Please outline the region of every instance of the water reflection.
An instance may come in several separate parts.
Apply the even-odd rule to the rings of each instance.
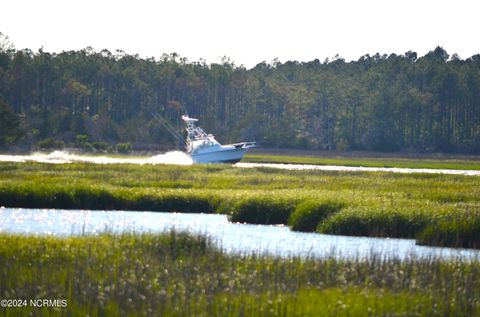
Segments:
[[[225,215],[145,212],[37,209],[0,208],[0,232],[35,234],[64,235],[95,234],[107,231],[112,232],[160,232],[167,231],[173,228],[194,233],[206,234],[212,238],[218,246],[230,253],[265,253],[279,256],[326,257],[334,256],[340,258],[363,258],[375,253],[387,258],[407,259],[411,257],[438,257],[446,259],[456,257],[467,259],[479,258],[480,252],[475,250],[425,247],[415,245],[415,241],[410,239],[392,239],[325,235],[321,234],[292,232],[286,226],[272,226],[229,223]]]

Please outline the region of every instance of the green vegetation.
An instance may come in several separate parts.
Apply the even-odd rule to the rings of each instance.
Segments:
[[[34,315],[63,316],[67,315],[80,316],[259,316],[477,316],[480,312],[480,262],[455,259],[445,262],[434,258],[399,260],[386,260],[379,254],[373,254],[363,260],[338,260],[333,257],[319,260],[291,258],[283,259],[258,255],[228,255],[214,248],[208,238],[171,231],[160,235],[145,234],[137,235],[131,234],[64,237],[0,235],[0,296],[4,299],[34,299],[38,298],[67,299],[67,308],[1,308],[4,316],[29,316]]]
[[[441,246],[450,246],[462,248],[480,248],[480,219],[477,214],[471,216],[467,215],[460,217],[449,217],[437,223],[432,224],[427,227],[417,235],[417,243],[422,244]]]
[[[293,213],[291,213],[288,220],[288,224],[292,230],[299,231],[304,231],[311,232],[315,231],[319,223],[323,222],[328,217],[342,209],[345,203],[341,203],[334,201],[324,200],[320,200],[308,200],[298,205]]]
[[[414,238],[420,230],[430,223],[435,223],[444,217],[456,213],[454,209],[442,212],[441,207],[447,207],[435,204],[428,207],[423,207],[418,204],[412,204],[412,206],[397,206],[357,206],[346,208],[334,214],[319,224],[317,231],[332,234],[360,236],[399,237],[408,238]],[[463,217],[463,211],[458,210],[458,217]]]
[[[47,138],[37,143],[38,148],[45,151],[52,150],[61,150],[66,148],[70,148],[75,149],[84,153],[99,154],[103,154],[108,153],[111,157],[115,147],[117,153],[123,154],[127,154],[132,151],[132,147],[130,143],[120,143],[114,146],[106,142],[98,141],[90,142],[88,135],[81,134],[76,136],[75,142],[67,144],[60,140],[53,138]]]
[[[48,138],[46,139],[41,141],[37,144],[40,149],[45,150],[60,150],[65,148],[65,144],[63,141],[54,139],[55,138]]]
[[[219,63],[191,62],[177,54],[163,55],[160,59],[144,58],[122,52],[98,51],[88,48],[82,50],[55,53],[7,48],[0,46],[0,96],[13,114],[10,124],[8,140],[2,140],[4,134],[0,132],[0,143],[29,146],[51,137],[69,144],[75,142],[75,135],[88,135],[91,141],[113,144],[129,142],[136,148],[149,148],[151,144],[164,148],[173,148],[177,142],[152,118],[152,112],[158,113],[175,126],[179,126],[179,116],[186,112],[195,117],[224,143],[246,140],[256,141],[264,147],[333,150],[355,150],[480,153],[480,54],[463,60],[456,55],[451,56],[439,46],[422,57],[410,51],[402,55],[364,55],[356,61],[346,62],[341,58],[303,62],[292,61],[267,63],[263,62],[248,70],[226,58]],[[0,102],[0,113],[6,107]]]
[[[13,144],[19,139],[22,134],[19,127],[20,121],[18,117],[15,113],[5,102],[2,98],[1,91],[0,89],[0,150],[7,146]]]
[[[417,154],[417,157],[408,157],[404,158],[396,157],[376,157],[372,156],[359,158],[358,157],[338,156],[333,157],[317,156],[293,155],[271,154],[247,154],[243,161],[258,163],[276,163],[299,164],[349,166],[377,167],[400,168],[435,169],[475,170],[480,170],[480,160],[474,156],[472,159],[460,158],[445,158],[423,157]]]
[[[123,154],[127,154],[131,152],[132,151],[132,147],[130,143],[120,143],[116,145],[117,151],[119,153]]]
[[[230,220],[234,222],[241,222],[261,224],[286,224],[290,214],[295,207],[295,204],[299,202],[300,198],[293,197],[290,193],[272,192],[267,192],[265,193],[243,195],[234,201],[232,205],[223,206],[223,208],[227,213],[230,209]]]
[[[447,175],[331,172],[321,171],[292,171],[267,168],[242,169],[226,165],[182,166],[120,164],[116,165],[80,164],[4,163],[0,164],[0,205],[14,207],[51,208],[72,208],[220,213],[229,215],[232,221],[263,224],[289,224],[296,230],[316,230],[323,233],[351,235],[413,238],[430,226],[434,227],[446,222],[455,227],[455,235],[450,234],[448,230],[434,232],[463,240],[438,237],[427,239],[427,233],[423,234],[422,243],[437,245],[441,241],[446,245],[478,246],[475,226],[465,225],[464,222],[478,224],[480,217],[480,177]]]

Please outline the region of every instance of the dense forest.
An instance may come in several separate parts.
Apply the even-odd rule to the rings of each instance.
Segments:
[[[207,131],[215,134],[220,142],[255,141],[264,147],[334,150],[360,150],[480,153],[480,54],[464,60],[438,47],[421,57],[410,51],[402,55],[366,55],[350,63],[339,57],[325,60],[260,63],[251,69],[236,65],[226,57],[219,63],[191,62],[175,54],[163,55],[160,59],[144,58],[122,52],[98,51],[88,48],[78,51],[65,51],[60,53],[36,52],[27,49],[16,50],[3,35],[0,45],[0,148],[21,150],[68,145],[94,144],[100,151],[110,144],[129,143],[139,149],[167,149],[175,146],[175,141],[151,114],[158,113],[180,129],[180,115],[186,113],[201,120],[201,124]]]

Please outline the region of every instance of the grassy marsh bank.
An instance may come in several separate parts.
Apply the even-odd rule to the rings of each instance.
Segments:
[[[444,261],[433,259],[386,260],[380,255],[372,255],[364,260],[337,260],[333,257],[321,260],[281,259],[259,255],[229,256],[213,248],[207,237],[193,236],[173,231],[164,234],[76,236],[67,238],[0,235],[0,294],[2,298],[52,298],[67,299],[67,308],[45,308],[40,313],[50,316],[77,315],[102,316],[152,316],[413,316],[473,316],[480,313],[480,262]],[[3,309],[6,316],[28,316],[41,311],[37,307]]]
[[[222,213],[229,215],[233,221],[268,224],[278,223],[289,224],[296,229],[296,221],[304,223],[297,230],[315,230],[325,233],[370,236],[415,237],[429,226],[456,219],[459,226],[447,227],[442,235],[422,234],[422,244],[456,245],[451,240],[452,230],[471,246],[479,245],[480,236],[468,233],[473,231],[472,226],[460,225],[465,221],[472,223],[474,228],[478,228],[480,216],[480,177],[444,175],[306,171],[292,171],[267,168],[242,169],[226,165],[190,166],[144,165],[127,164],[105,165],[83,163],[61,164],[23,163],[0,163],[0,205],[12,207],[110,209]],[[296,212],[301,205],[306,210]],[[323,201],[327,208],[321,207]]]

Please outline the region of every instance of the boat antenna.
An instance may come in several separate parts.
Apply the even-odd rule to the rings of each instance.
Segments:
[[[184,114],[188,116],[189,116],[189,115],[186,105],[182,103],[183,104],[181,104],[184,111]]]
[[[152,115],[168,132],[178,141],[184,146],[186,146],[186,143],[182,135],[165,119],[157,113],[152,113]]]

